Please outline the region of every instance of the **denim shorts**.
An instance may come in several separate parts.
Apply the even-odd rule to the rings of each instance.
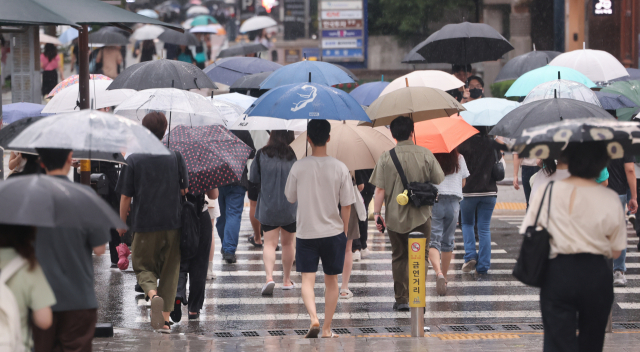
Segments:
[[[336,275],[341,274],[343,270],[347,240],[347,237],[344,232],[338,235],[329,237],[310,239],[296,238],[296,271],[302,273],[317,272],[319,261],[322,261],[323,270],[326,275]]]
[[[454,237],[460,206],[460,197],[449,195],[440,195],[437,203],[435,203],[432,209],[431,230],[431,241],[429,247],[431,248],[435,248],[442,252],[452,252],[454,248]]]

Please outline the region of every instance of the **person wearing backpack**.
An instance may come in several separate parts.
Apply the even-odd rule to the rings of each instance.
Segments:
[[[2,224],[0,228],[0,296],[4,298],[0,302],[0,351],[30,351],[33,345],[29,330],[29,320],[40,329],[48,329],[52,324],[52,313],[51,306],[57,303],[54,294],[41,268],[36,260],[33,244],[35,238],[36,228],[27,226],[9,225]],[[31,317],[29,318],[29,311],[31,311]]]

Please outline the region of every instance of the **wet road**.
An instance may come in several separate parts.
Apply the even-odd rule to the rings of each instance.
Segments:
[[[519,249],[520,241],[517,228],[525,214],[521,211],[502,211],[494,214],[492,221],[492,260],[488,281],[478,281],[473,275],[460,273],[463,262],[462,235],[459,228],[456,233],[456,246],[447,296],[436,296],[434,272],[430,270],[427,279],[427,306],[426,325],[436,329],[451,331],[450,324],[512,324],[541,323],[537,289],[524,286],[510,275]],[[213,336],[217,332],[234,332],[258,330],[304,329],[308,327],[308,318],[300,297],[300,290],[282,291],[277,284],[273,297],[261,297],[260,290],[265,279],[262,264],[261,250],[253,248],[247,241],[250,230],[247,211],[244,212],[237,264],[229,265],[223,262],[219,253],[220,243],[216,235],[216,253],[214,261],[217,278],[207,283],[205,303],[199,321],[186,322],[186,308],[183,308],[183,320],[173,326],[173,331]],[[385,235],[376,234],[371,221],[369,247],[372,252],[370,258],[354,263],[350,287],[355,296],[349,300],[340,300],[334,319],[334,327],[397,327],[409,325],[409,313],[393,311],[393,283],[392,279],[390,245]],[[115,327],[151,330],[148,320],[149,309],[141,294],[134,292],[135,276],[131,268],[124,272],[109,268],[109,256],[95,257],[96,288],[99,304],[99,322],[111,322]],[[629,224],[629,252],[627,256],[627,288],[616,288],[613,315],[613,323],[640,322],[640,255],[636,248],[638,240]],[[322,276],[318,274],[316,288],[318,310],[321,319],[324,310]],[[276,263],[275,281],[279,284],[281,265]],[[295,272],[291,278],[300,284],[300,276]]]

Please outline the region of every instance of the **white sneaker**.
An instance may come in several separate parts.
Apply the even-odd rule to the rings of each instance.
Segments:
[[[626,287],[627,283],[627,281],[623,272],[619,271],[615,271],[614,274],[613,286],[616,287]]]
[[[360,251],[361,253],[361,258],[364,259],[369,257],[371,253],[370,252],[368,249],[369,248],[366,248]]]
[[[209,262],[208,266],[207,275],[206,279],[208,280],[212,280],[216,278],[216,276],[214,272],[213,271],[213,262]]]
[[[463,264],[462,268],[462,272],[467,273],[471,272],[475,269],[477,261],[472,259],[472,260],[469,261]]]
[[[361,255],[360,251],[357,251],[353,253],[352,256],[354,262],[357,262],[361,260]]]

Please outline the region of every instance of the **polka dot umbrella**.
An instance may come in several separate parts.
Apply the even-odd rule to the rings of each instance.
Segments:
[[[54,96],[65,88],[73,85],[78,84],[79,79],[79,75],[72,75],[66,79],[56,85],[52,90],[47,96],[49,98]],[[101,74],[90,74],[90,80],[94,80],[98,81],[103,80],[108,81],[112,81],[112,79],[108,77]]]
[[[221,125],[203,126],[193,127],[181,125],[175,127],[171,133],[170,149],[181,153],[187,166],[189,179],[189,191],[193,194],[199,194],[212,189],[240,181],[250,153],[252,149]],[[167,135],[162,141],[167,146]]]

